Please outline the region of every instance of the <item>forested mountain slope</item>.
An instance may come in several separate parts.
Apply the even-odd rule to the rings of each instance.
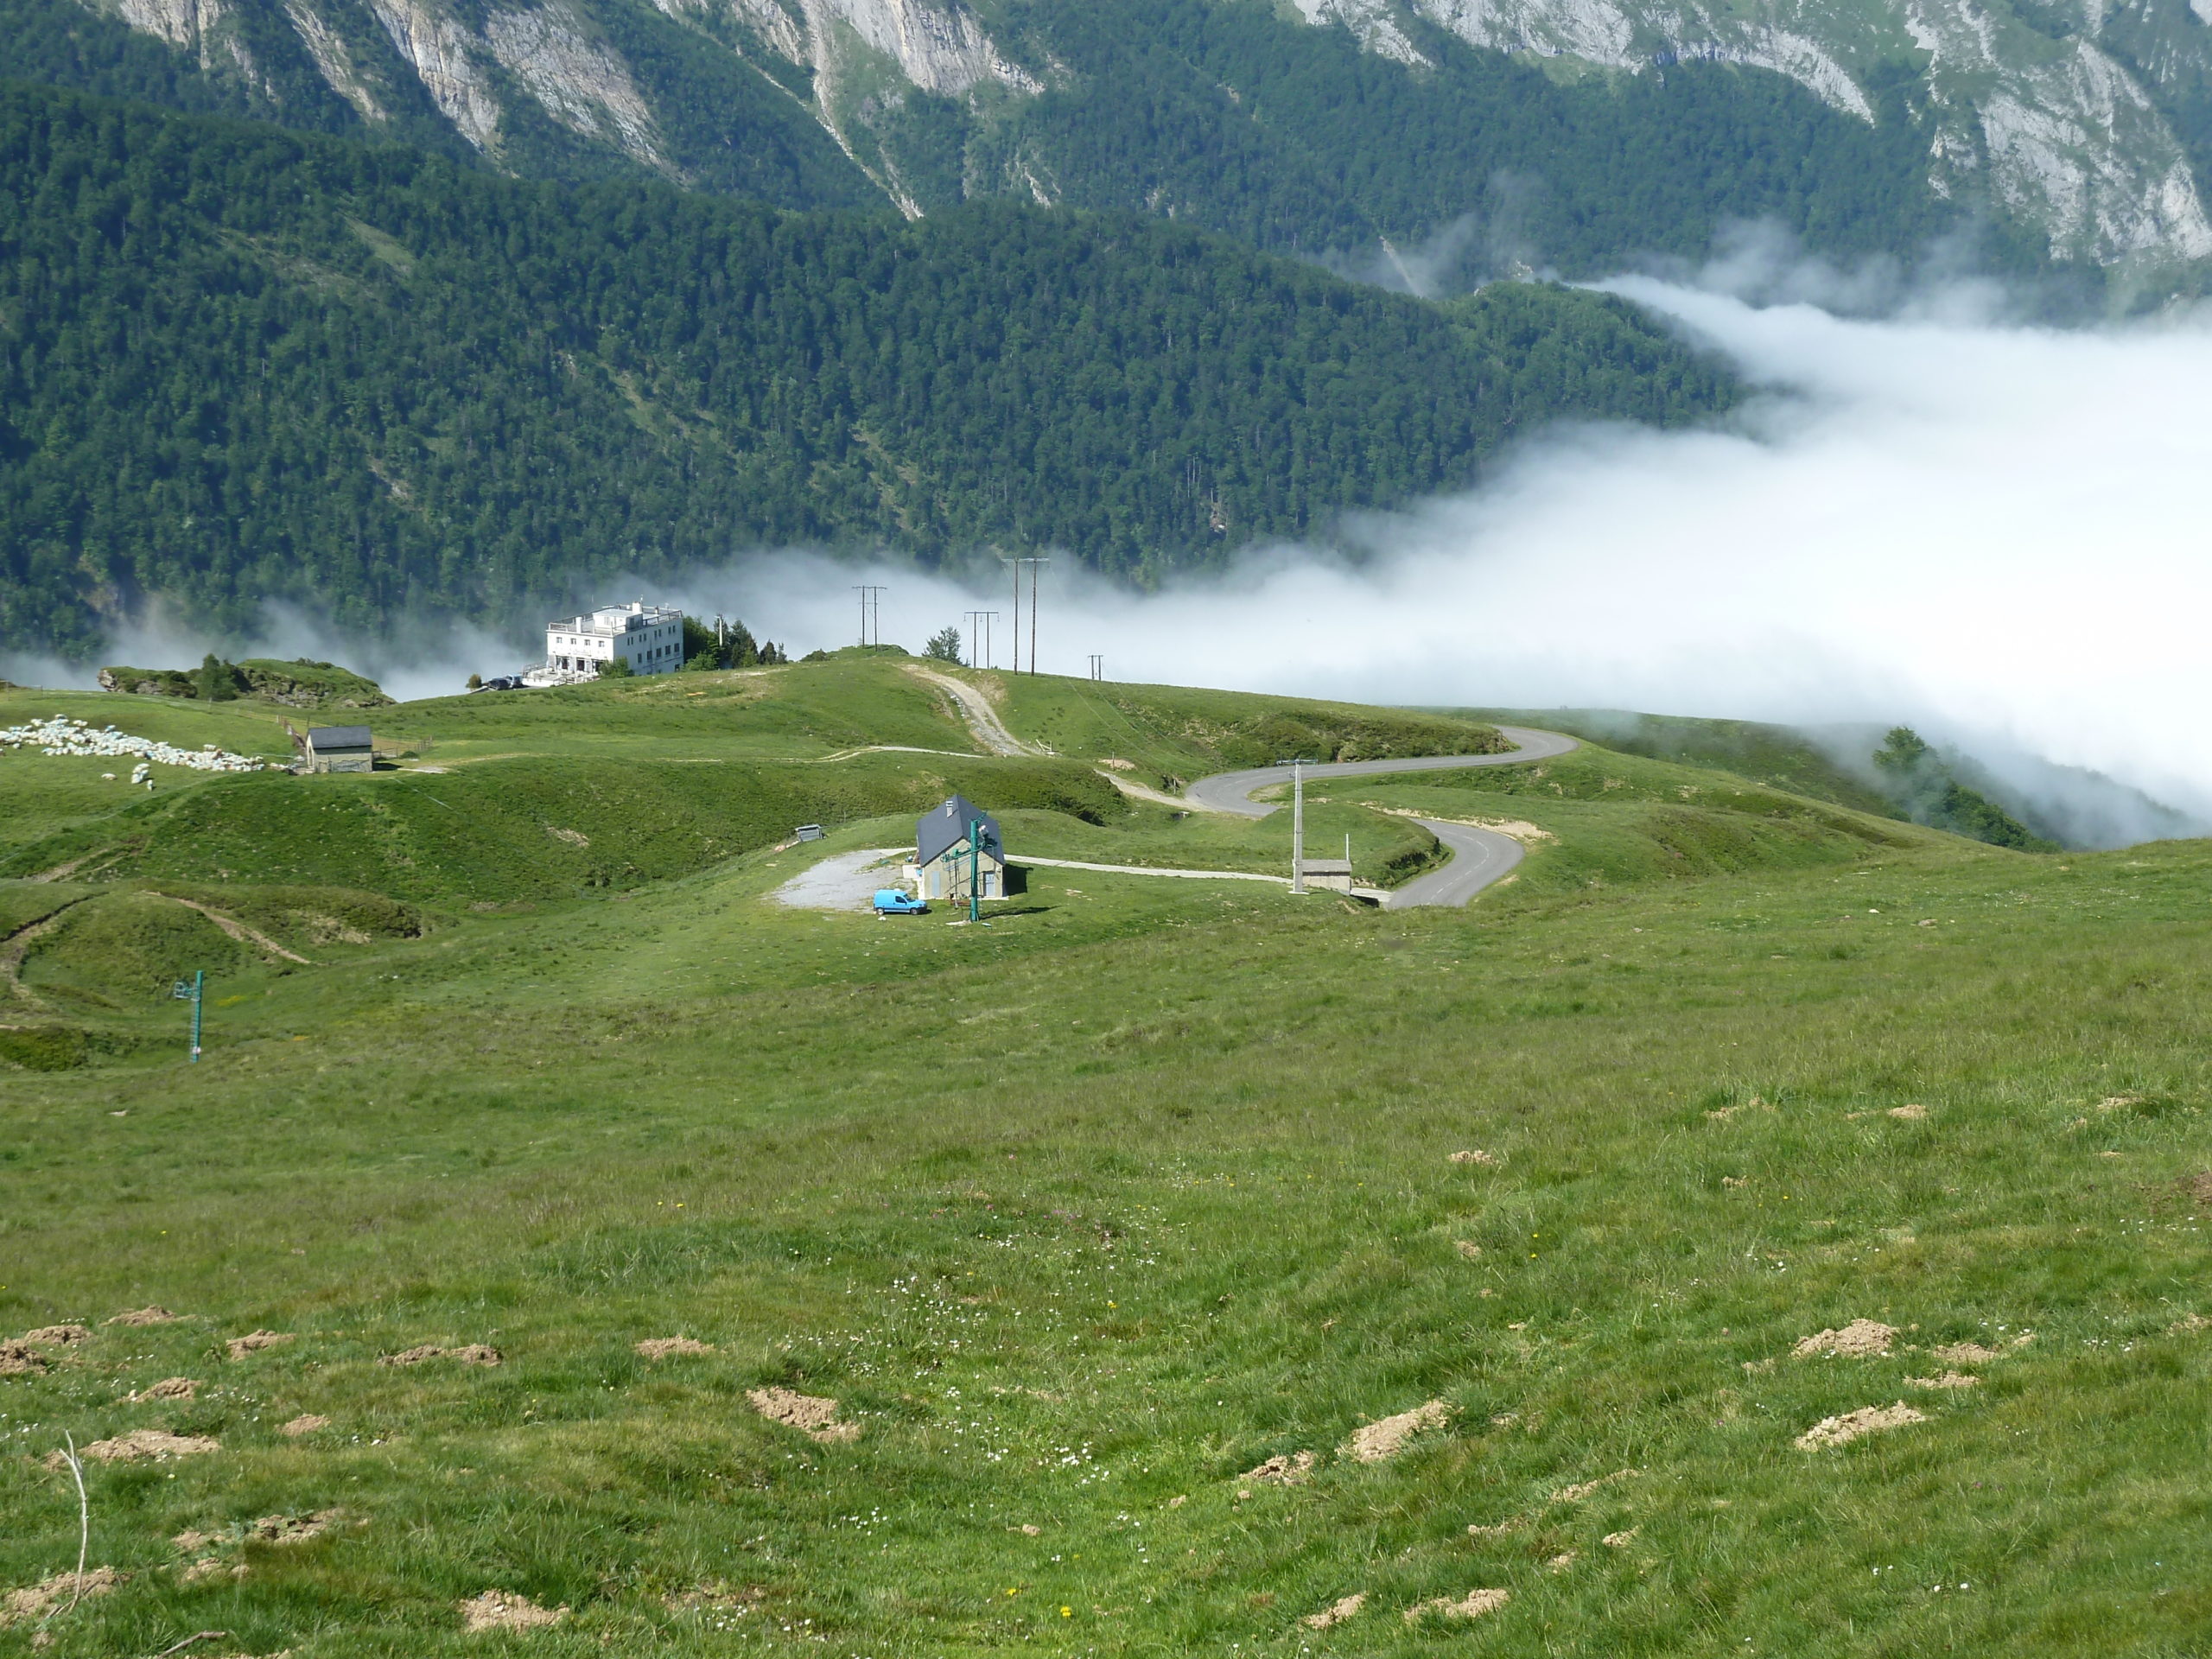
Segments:
[[[1733,383],[1617,301],[1537,284],[1501,284],[1443,305],[1387,293],[1160,220],[976,203],[909,224],[893,214],[794,214],[661,187],[524,184],[405,151],[0,84],[0,637],[82,652],[152,594],[216,626],[248,622],[264,598],[289,598],[352,624],[388,619],[403,604],[504,617],[515,601],[621,569],[664,570],[765,545],[885,546],[927,559],[1047,543],[1102,569],[1138,578],[1217,557],[1256,537],[1316,532],[1341,508],[1392,504],[1468,481],[1480,457],[1556,416],[1681,422],[1728,406]]]
[[[2184,0],[2129,0],[2088,16],[2041,0],[1781,0],[1731,11],[1659,0],[0,0],[14,73],[83,89],[424,144],[520,176],[574,180],[640,175],[795,207],[888,202],[915,214],[981,196],[1135,209],[1207,225],[1278,250],[1370,253],[1451,232],[1465,244],[1466,275],[1527,264],[1582,274],[1651,254],[1700,255],[1728,219],[1771,219],[1826,254],[1923,253],[1935,238],[1967,234],[1986,262],[2120,266],[2152,279],[2212,257],[2203,191],[2212,150],[2212,35]]]

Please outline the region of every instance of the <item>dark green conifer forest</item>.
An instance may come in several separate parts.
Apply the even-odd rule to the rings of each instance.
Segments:
[[[1322,533],[1342,509],[1395,504],[1468,482],[1483,457],[1559,416],[1681,423],[1729,406],[1731,379],[1618,302],[1543,284],[1500,284],[1445,307],[1362,286],[1160,219],[973,202],[909,224],[887,214],[799,213],[635,182],[568,187],[513,181],[415,151],[156,111],[17,84],[0,86],[0,631],[13,643],[89,652],[110,621],[158,594],[191,617],[243,627],[271,597],[360,626],[411,606],[486,617],[620,570],[663,572],[767,546],[881,547],[936,561],[1001,547],[1050,547],[1136,582],[1217,559],[1257,537]]]

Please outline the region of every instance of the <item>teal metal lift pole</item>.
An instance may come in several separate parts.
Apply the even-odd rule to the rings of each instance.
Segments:
[[[201,1054],[201,1029],[204,983],[204,970],[196,970],[189,988],[181,980],[175,982],[172,994],[174,999],[189,1001],[192,1010],[192,1020],[189,1061],[196,1064]]]
[[[969,921],[980,920],[979,869],[981,823],[971,819],[967,828],[970,848]]]

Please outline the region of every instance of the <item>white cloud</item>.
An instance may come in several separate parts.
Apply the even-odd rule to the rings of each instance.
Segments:
[[[1936,308],[1895,321],[1849,321],[1803,303],[1758,308],[1725,296],[1636,278],[1617,285],[1727,354],[1766,395],[1728,430],[1665,433],[1606,427],[1559,433],[1529,447],[1479,491],[1363,525],[1360,567],[1294,549],[1271,549],[1224,577],[1142,598],[1075,580],[1064,560],[1046,577],[1044,665],[1080,674],[1088,652],[1103,652],[1111,677],[1435,704],[1609,707],[1803,723],[1904,720],[1950,741],[2095,769],[2199,813],[2212,813],[2212,331],[2197,320],[2081,332],[2012,327]],[[789,563],[746,582],[770,626],[830,640],[851,637],[845,573]],[[951,584],[887,571],[887,634],[911,645],[972,602]]]

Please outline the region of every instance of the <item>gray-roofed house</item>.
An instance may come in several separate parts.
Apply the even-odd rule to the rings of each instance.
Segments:
[[[310,728],[306,737],[307,770],[311,772],[368,772],[373,769],[373,747],[371,728],[365,726]]]
[[[971,868],[978,897],[996,899],[1007,895],[1006,858],[996,820],[957,794],[918,820],[916,855],[903,874],[916,885],[917,896],[927,900],[952,901],[969,898]],[[975,846],[970,845],[970,826],[976,830]]]

